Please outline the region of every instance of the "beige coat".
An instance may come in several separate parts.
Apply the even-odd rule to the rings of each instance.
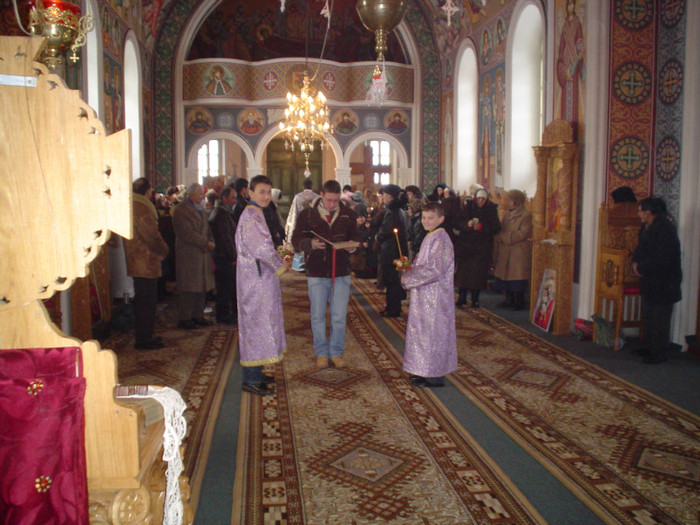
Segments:
[[[210,252],[205,252],[208,242],[213,242],[213,237],[211,233],[205,215],[201,215],[189,199],[185,199],[182,203],[178,204],[172,211],[173,226],[176,237],[176,275],[178,291],[197,293],[205,292],[214,288],[213,265]]]
[[[501,224],[501,231],[494,241],[495,277],[505,281],[529,280],[531,275],[531,261],[532,257],[531,240],[533,229],[531,213],[525,209],[524,204],[507,213]]]
[[[155,207],[144,195],[133,193],[133,239],[124,239],[124,246],[127,270],[127,274],[132,277],[157,278],[161,276],[161,261],[168,255],[168,247],[161,235],[158,228],[158,216]]]

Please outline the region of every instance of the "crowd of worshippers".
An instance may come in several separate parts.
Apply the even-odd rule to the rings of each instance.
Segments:
[[[504,293],[503,308],[524,309],[531,263],[532,214],[526,209],[526,194],[513,188],[501,197],[500,211],[485,188],[475,184],[463,197],[441,182],[427,196],[416,186],[383,185],[378,191],[356,191],[333,180],[326,181],[317,195],[309,178],[304,181],[302,191],[294,195],[285,223],[279,214],[280,192],[264,174],[250,179],[238,178],[221,189],[208,191],[198,183],[173,188],[155,198],[149,181],[143,177],[133,182],[134,236],[125,242],[127,273],[134,278],[135,349],[157,349],[165,346],[161,338],[152,336],[160,281],[176,281],[178,328],[188,330],[214,324],[204,316],[208,294],[214,289],[215,317],[219,324],[238,324],[240,362],[243,368],[242,390],[260,396],[273,394],[274,377],[263,374],[263,366],[281,361],[286,345],[280,276],[290,269],[306,273],[316,368],[345,368],[345,336],[351,272],[358,278],[374,279],[377,289],[386,291],[386,304],[380,315],[385,318],[400,317],[407,292],[411,293],[402,366],[414,388],[443,387],[445,375],[456,369],[455,307],[479,307],[480,292],[490,286]],[[680,299],[680,244],[662,199],[648,198],[639,203],[640,229],[639,244],[632,259],[634,272],[639,276],[642,299],[644,362],[654,364],[666,361],[672,305]]]
[[[525,207],[525,194],[517,190],[507,191],[501,205],[506,208],[499,219],[498,205],[492,202],[486,189],[475,183],[464,196],[441,182],[429,194],[414,185],[403,188],[393,184],[358,192],[348,185],[342,188],[339,206],[353,212],[361,240],[360,245],[350,256],[350,269],[357,278],[373,279],[377,290],[386,292],[386,308],[380,313],[385,317],[398,317],[407,295],[394,261],[403,255],[410,262],[417,256],[426,233],[421,222],[421,210],[430,202],[440,202],[444,210],[444,228],[454,246],[454,282],[458,292],[456,307],[479,307],[480,291],[491,286],[504,292],[505,301],[499,306],[523,310],[530,271],[530,239],[532,232],[532,217]],[[137,330],[136,348],[161,348],[164,342],[152,335],[156,301],[174,289],[178,290],[178,328],[192,329],[213,324],[204,314],[208,298],[215,302],[215,322],[221,324],[237,324],[235,231],[241,214],[249,203],[248,179],[238,177],[224,187],[208,189],[198,183],[170,187],[163,193],[154,193],[147,178],[134,182],[135,237],[127,251],[128,274],[135,278],[135,308],[141,330]],[[294,196],[285,222],[277,209],[282,195],[280,189],[272,188],[272,201],[263,211],[274,246],[291,245],[295,222],[301,210],[321,196],[314,190],[310,179],[305,179],[303,191]],[[292,270],[306,271],[304,254],[295,250]],[[155,206],[157,232],[146,218],[153,212],[143,207],[146,199]]]

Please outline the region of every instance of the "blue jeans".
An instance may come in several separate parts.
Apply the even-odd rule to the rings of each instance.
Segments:
[[[342,355],[344,350],[347,307],[349,299],[351,276],[335,277],[334,287],[330,278],[307,277],[309,299],[311,304],[311,322],[313,337],[313,345],[317,357],[325,356],[331,358]],[[326,307],[330,302],[330,342],[326,336]]]

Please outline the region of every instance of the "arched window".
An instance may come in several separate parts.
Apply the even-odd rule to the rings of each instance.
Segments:
[[[371,164],[371,168],[373,176],[373,180],[374,184],[386,185],[390,183],[391,169],[391,146],[388,141],[378,140],[370,140],[369,145],[372,153]]]
[[[134,180],[143,176],[144,170],[143,142],[142,99],[141,63],[138,48],[138,42],[132,30],[127,35],[124,50],[124,117],[125,129],[132,129],[132,146],[131,150],[132,164],[132,174]]]
[[[455,121],[454,173],[453,188],[466,189],[477,181],[478,161],[477,133],[478,127],[478,75],[477,56],[473,46],[469,41],[470,46],[465,48],[458,62],[456,70],[455,103]]]
[[[209,141],[201,146],[198,151],[197,161],[198,177],[198,183],[203,184],[205,177],[217,177],[222,173],[221,166],[223,165],[222,154],[222,147],[221,140],[216,139]]]
[[[514,17],[511,26],[513,38],[509,39],[508,68],[507,80],[508,84],[509,136],[509,156],[506,160],[506,169],[504,185],[507,189],[515,188],[526,191],[529,196],[533,196],[536,190],[537,168],[532,147],[539,144],[543,127],[544,45],[544,25],[542,13],[535,3],[527,2]]]

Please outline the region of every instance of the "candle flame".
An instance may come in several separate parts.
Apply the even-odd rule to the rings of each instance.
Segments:
[[[398,228],[394,228],[393,231],[394,233],[398,233]]]

